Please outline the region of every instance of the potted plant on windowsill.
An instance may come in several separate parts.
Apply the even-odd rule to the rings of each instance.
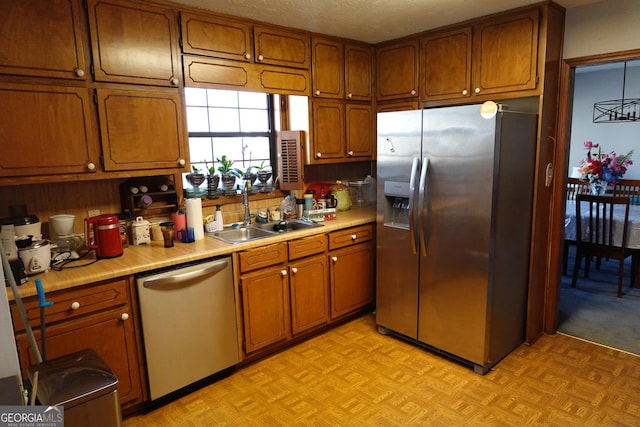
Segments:
[[[219,165],[217,169],[220,175],[222,181],[223,189],[225,193],[233,191],[233,187],[237,178],[242,178],[244,174],[240,169],[233,167],[234,161],[230,159],[225,155],[220,158],[215,158]]]
[[[192,165],[192,172],[187,174],[186,176],[187,182],[195,189],[193,190],[197,190],[200,185],[205,181],[205,175],[201,173],[199,169],[195,166]]]

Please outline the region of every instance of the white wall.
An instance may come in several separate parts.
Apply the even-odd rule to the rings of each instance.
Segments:
[[[633,158],[635,164],[630,167],[624,178],[640,180],[640,122],[619,124],[609,123],[593,124],[593,102],[622,98],[621,79],[622,74],[620,70],[583,73],[576,72],[572,123],[570,155],[568,172],[586,154],[583,148],[583,142],[589,140],[601,144],[608,151],[626,152],[630,149],[636,149]],[[617,52],[640,48],[640,0],[605,0],[597,3],[569,9],[566,13],[563,58],[568,59]],[[637,89],[633,89],[634,83],[638,88],[638,83],[627,82],[626,96],[640,97]],[[629,69],[627,78],[639,81],[638,70],[633,73]]]
[[[600,144],[603,152],[616,151],[617,154],[625,154],[630,150],[635,150],[633,157],[635,164],[630,166],[624,178],[631,179],[640,179],[640,120],[635,122],[593,123],[593,104],[598,101],[620,99],[622,95],[622,82],[623,70],[620,66],[618,69],[607,69],[600,71],[576,72],[571,137],[571,145],[569,163],[569,174],[572,166],[577,166],[580,159],[584,158],[586,153],[583,147],[583,142],[589,140]],[[640,67],[628,67],[627,72],[627,79],[625,89],[625,98],[640,98]]]
[[[568,9],[566,13],[563,58],[573,58],[640,48],[640,0],[605,0],[589,5]]]

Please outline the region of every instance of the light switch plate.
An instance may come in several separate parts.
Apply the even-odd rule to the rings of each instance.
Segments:
[[[91,209],[89,210],[88,211],[88,217],[91,217],[100,215],[100,210],[98,209]]]

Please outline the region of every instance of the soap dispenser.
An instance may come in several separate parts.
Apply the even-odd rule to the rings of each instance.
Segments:
[[[220,209],[222,205],[216,205],[216,209],[214,217],[215,230],[218,231],[222,231],[224,227],[222,213]]]

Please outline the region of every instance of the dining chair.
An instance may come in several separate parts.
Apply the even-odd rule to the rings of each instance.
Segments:
[[[630,205],[640,205],[640,180],[619,179],[616,183],[613,189],[613,196],[619,196],[630,197]]]
[[[590,194],[590,188],[588,182],[581,180],[581,179],[569,177],[567,180],[566,195],[566,200],[575,200],[577,194]]]
[[[569,177],[567,180],[566,192],[565,194],[566,200],[575,200],[577,194],[590,194],[590,188],[588,182],[581,180],[581,179]],[[563,275],[567,274],[568,267],[569,249],[570,245],[574,245],[573,241],[565,239],[564,243],[563,252]]]
[[[618,297],[622,297],[622,284],[624,273],[624,262],[626,258],[632,256],[632,263],[630,285],[634,285],[637,266],[636,258],[633,252],[627,248],[629,205],[629,198],[622,196],[600,196],[584,194],[577,194],[576,199],[576,255],[572,278],[571,287],[575,288],[579,269],[583,258],[585,259],[584,276],[588,278],[590,261],[592,257],[602,257],[608,259],[618,260],[619,264],[618,277]],[[614,209],[623,211],[623,219],[621,223],[612,220]],[[620,236],[621,242],[614,242],[615,236]],[[621,224],[623,230],[618,230]]]

